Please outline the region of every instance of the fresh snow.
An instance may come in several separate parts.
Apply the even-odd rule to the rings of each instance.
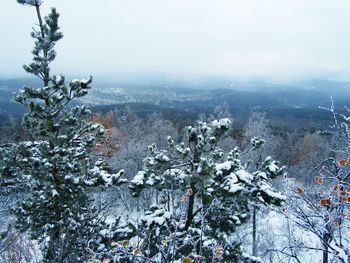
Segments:
[[[211,124],[213,124],[211,125],[217,128],[225,127],[229,128],[231,126],[231,122],[230,119],[226,118],[218,120],[214,120]]]
[[[253,178],[252,174],[243,169],[240,170],[236,172],[235,173],[239,179],[239,180],[244,182],[248,184],[250,184],[253,179]]]
[[[58,192],[56,192],[58,191],[54,189],[53,188],[52,193],[53,198],[55,196],[59,196]]]
[[[143,185],[144,183],[145,176],[146,172],[144,171],[139,171],[136,175],[130,182],[132,184],[139,185]]]
[[[166,221],[166,219],[170,219],[171,215],[171,213],[169,212],[165,212],[161,209],[154,211],[152,214],[148,215],[146,215],[140,218],[141,221],[145,221],[148,227],[152,225],[152,224],[156,224],[160,226],[162,226]]]
[[[271,197],[278,199],[285,200],[286,200],[286,196],[278,192],[275,192],[271,190],[271,186],[267,185],[268,184],[264,184],[261,186],[261,190],[265,192],[265,193]]]
[[[222,175],[224,171],[229,171],[231,168],[233,164],[233,162],[231,161],[225,161],[224,163],[216,164],[216,174],[218,175]]]

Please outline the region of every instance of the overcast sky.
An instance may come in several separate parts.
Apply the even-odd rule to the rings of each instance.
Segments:
[[[277,79],[311,78],[316,77],[350,79],[350,0],[100,0],[46,0],[44,4],[44,12],[54,5],[61,14],[60,25],[65,37],[57,45],[58,56],[53,68],[56,73],[97,75],[118,72],[161,72],[175,74],[209,74],[262,77]],[[14,0],[0,0],[0,60],[0,74],[13,75],[24,73],[20,65],[31,61],[32,40],[29,35],[32,26],[36,21],[34,9],[21,6]]]

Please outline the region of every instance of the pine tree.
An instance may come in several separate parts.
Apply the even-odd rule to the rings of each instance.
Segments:
[[[249,118],[246,126],[244,130],[244,136],[246,139],[246,144],[248,148],[252,146],[254,147],[254,151],[250,151],[245,157],[250,164],[249,170],[259,170],[264,163],[263,161],[263,157],[273,153],[274,148],[273,144],[276,143],[276,136],[273,135],[272,130],[269,126],[269,122],[266,118],[266,113],[259,113],[253,112]],[[255,197],[250,199],[252,218],[251,222],[252,224],[252,255],[257,257],[258,251],[258,213],[260,208],[265,207],[271,204],[270,202],[266,202],[258,196],[253,196]],[[253,182],[257,189],[263,187],[264,187],[258,175]],[[265,162],[270,161],[269,169],[273,169],[275,161],[270,157],[265,160]],[[281,202],[273,203],[272,204],[277,206],[281,205]],[[266,176],[263,173],[262,176]]]
[[[238,227],[249,220],[250,216],[249,203],[254,199],[266,205],[275,204],[277,205],[284,201],[285,197],[274,189],[269,182],[269,178],[273,178],[284,173],[284,168],[278,166],[276,162],[269,157],[261,163],[258,170],[249,173],[246,164],[242,164],[240,160],[241,154],[237,147],[227,154],[217,146],[219,141],[226,135],[230,128],[231,123],[229,119],[214,120],[210,123],[200,122],[194,127],[188,127],[188,142],[176,144],[172,138],[168,137],[168,149],[160,150],[154,145],[149,146],[150,154],[144,161],[144,170],[139,172],[130,182],[129,188],[135,197],[140,196],[145,189],[152,188],[158,190],[158,204],[151,207],[139,221],[139,235],[143,241],[140,249],[147,258],[159,258],[165,262],[182,259],[188,262],[202,258],[209,262],[216,259],[220,259],[224,262],[254,262],[259,260],[242,252],[240,244],[234,237]],[[257,150],[264,142],[256,137],[252,142],[251,150]]]
[[[50,75],[50,64],[56,58],[55,45],[63,36],[59,30],[58,21],[59,15],[54,7],[43,20],[40,11],[42,0],[18,0],[18,2],[35,8],[39,25],[31,34],[35,41],[33,52],[33,62],[23,67],[27,72],[40,78],[43,83],[43,87],[37,89],[26,86],[15,96],[15,100],[25,106],[28,110],[23,119],[23,125],[33,135],[33,141],[2,147],[0,153],[3,158],[0,167],[1,180],[4,184],[21,186],[27,194],[27,198],[14,209],[17,227],[23,231],[28,230],[34,239],[39,240],[43,248],[44,262],[82,262],[88,243],[97,245],[96,237],[103,226],[102,218],[97,210],[93,205],[92,187],[118,185],[126,181],[121,178],[123,170],[116,174],[110,174],[103,161],[99,160],[93,165],[88,151],[95,146],[96,141],[103,138],[104,129],[100,124],[88,123],[87,118],[90,112],[85,106],[69,107],[69,103],[75,99],[86,95],[91,86],[92,77],[80,80],[74,79],[68,85],[63,75]]]

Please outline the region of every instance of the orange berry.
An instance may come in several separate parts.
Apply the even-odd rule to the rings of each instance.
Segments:
[[[133,251],[133,255],[137,255],[141,254],[141,250],[139,248],[135,248]]]
[[[321,199],[320,201],[320,205],[323,206],[330,206],[331,204],[331,200],[327,198],[328,199]]]
[[[338,160],[340,161],[338,162],[340,166],[342,166],[343,167],[347,165],[347,160],[343,159],[342,160]]]
[[[314,180],[316,180],[314,181],[320,185],[324,184],[323,183],[323,178],[320,176],[315,176]]]
[[[304,192],[304,191],[302,187],[298,187],[296,190],[296,192],[300,194]]]
[[[339,189],[338,185],[336,185],[333,187],[333,191],[335,194],[338,190]]]

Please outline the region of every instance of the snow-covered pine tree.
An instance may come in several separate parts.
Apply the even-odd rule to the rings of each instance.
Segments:
[[[248,172],[246,165],[241,163],[240,158],[241,153],[237,147],[227,154],[216,145],[225,136],[231,125],[230,119],[220,119],[209,123],[200,122],[194,127],[188,127],[188,142],[176,144],[172,138],[168,137],[168,149],[160,150],[154,145],[149,146],[150,154],[144,161],[144,170],[139,172],[130,182],[129,187],[134,196],[140,196],[145,189],[153,188],[158,190],[158,204],[151,207],[144,217],[139,218],[139,230],[137,234],[142,241],[138,251],[148,258],[157,258],[166,262],[181,259],[191,262],[197,259],[204,258],[207,263],[219,258],[223,262],[254,262],[259,260],[244,253],[243,254],[239,242],[233,237],[238,227],[250,218],[249,203],[251,199],[256,198],[266,205],[273,204],[278,204],[284,200],[284,196],[271,187],[268,182],[269,178],[283,174],[284,168],[279,167],[273,159],[267,158],[255,172]],[[257,149],[264,142],[255,138],[252,142],[252,150]]]
[[[30,87],[25,87],[16,95],[15,100],[25,106],[28,110],[23,119],[23,124],[33,136],[33,141],[20,143],[16,145],[8,145],[1,148],[0,172],[1,182],[7,186],[16,184],[24,189],[27,198],[14,209],[17,226],[24,231],[29,230],[33,238],[40,241],[43,248],[43,262],[82,262],[88,245],[94,244],[97,235],[103,226],[101,216],[94,207],[91,187],[118,185],[125,182],[121,177],[123,170],[116,174],[108,173],[103,161],[99,160],[93,166],[89,153],[96,141],[102,138],[105,132],[101,125],[87,122],[87,117],[90,113],[85,106],[69,107],[69,103],[76,98],[86,95],[91,86],[92,78],[77,80],[73,80],[67,85],[63,75],[50,76],[50,63],[56,58],[55,45],[63,36],[59,30],[58,21],[59,15],[53,7],[50,13],[43,19],[40,12],[42,0],[16,0],[21,4],[27,5],[35,8],[38,20],[38,27],[31,33],[36,42],[33,51],[33,62],[23,68],[28,72],[40,78],[43,82],[43,87],[37,89]]]
[[[255,150],[249,152],[244,157],[250,164],[248,169],[253,171],[261,169],[261,167],[265,166],[263,157],[269,155],[273,155],[275,151],[273,144],[276,143],[277,137],[273,135],[272,130],[269,126],[269,122],[266,118],[266,113],[259,113],[253,112],[249,118],[247,124],[244,129],[244,136],[247,140],[244,144],[248,149],[253,146]],[[252,255],[257,257],[258,251],[258,215],[259,209],[271,204],[270,202],[267,202],[258,195],[250,199],[252,217],[251,221],[252,225]],[[267,176],[263,173],[256,176],[253,183],[257,189],[264,187],[264,185],[258,176]],[[273,169],[275,161],[271,157],[264,160],[266,162],[270,162],[268,168]],[[276,203],[271,203],[274,205],[281,205],[281,201]]]

